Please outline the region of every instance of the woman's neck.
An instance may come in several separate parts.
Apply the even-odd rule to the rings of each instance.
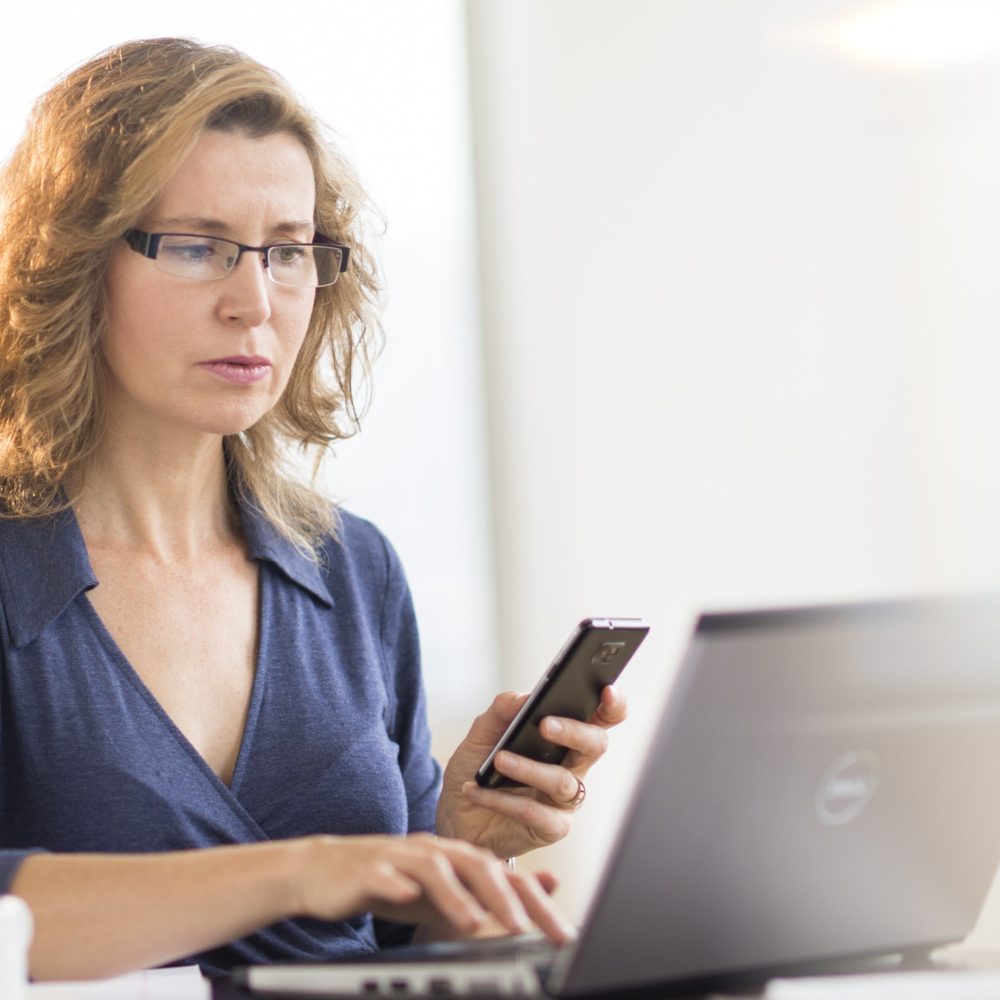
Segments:
[[[182,446],[152,446],[150,442],[113,434],[72,481],[73,504],[87,547],[142,551],[165,560],[188,559],[204,553],[207,547],[231,544],[238,534],[234,524],[221,438],[205,435]]]

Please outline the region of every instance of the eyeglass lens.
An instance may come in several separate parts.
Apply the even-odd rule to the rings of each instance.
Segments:
[[[198,280],[215,280],[225,277],[234,268],[239,256],[239,246],[229,241],[206,237],[178,235],[164,235],[160,239],[157,251],[156,262],[160,269],[177,276]],[[333,284],[340,273],[341,253],[340,248],[311,244],[281,244],[267,248],[267,270],[272,282],[297,287],[313,288]]]

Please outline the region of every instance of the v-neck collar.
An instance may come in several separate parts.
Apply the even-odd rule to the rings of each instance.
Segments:
[[[264,691],[267,681],[267,667],[272,655],[269,646],[271,630],[271,610],[272,596],[266,572],[260,572],[258,588],[258,635],[251,691],[232,774],[228,783],[214,770],[156,696],[125,654],[89,599],[85,598],[80,602],[84,609],[84,614],[95,634],[129,685],[135,689],[150,709],[160,720],[184,753],[190,757],[216,791],[230,806],[239,805],[238,791],[247,767],[247,761],[260,714]],[[255,833],[263,834],[254,820]],[[240,804],[239,812],[245,812]],[[244,820],[253,819],[247,815]]]

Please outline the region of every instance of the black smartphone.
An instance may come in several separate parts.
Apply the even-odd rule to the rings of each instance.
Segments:
[[[640,618],[590,618],[580,622],[493,749],[477,771],[476,780],[479,785],[492,788],[516,786],[520,783],[498,773],[492,765],[497,752],[506,750],[547,763],[559,763],[568,751],[542,737],[539,730],[540,721],[547,716],[559,716],[585,721],[593,715],[599,705],[601,692],[605,686],[614,682],[648,633],[650,627]]]

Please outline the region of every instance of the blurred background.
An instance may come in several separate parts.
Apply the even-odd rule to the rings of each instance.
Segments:
[[[695,611],[997,587],[1000,573],[1000,2],[958,0],[301,0],[291,7],[258,0],[223,6],[176,0],[168,5],[46,3],[5,9],[0,49],[0,156],[16,143],[32,100],[65,71],[113,42],[174,33],[237,46],[281,72],[336,131],[378,209],[387,339],[362,433],[338,447],[323,471],[324,488],[386,530],[406,564],[420,617],[436,750],[442,760],[497,689],[531,687],[577,620],[590,615],[645,616],[654,631],[622,680],[633,714],[588,782],[590,794],[571,840],[532,859],[560,873],[564,908],[582,917]],[[977,936],[1000,945],[1000,901],[989,904]]]

